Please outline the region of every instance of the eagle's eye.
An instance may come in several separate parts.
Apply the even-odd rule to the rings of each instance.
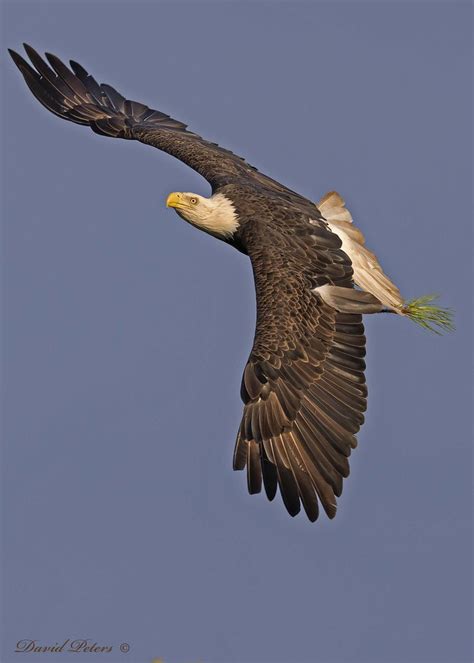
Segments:
[[[196,197],[191,197],[190,199],[190,203],[194,205],[197,204],[198,201]]]

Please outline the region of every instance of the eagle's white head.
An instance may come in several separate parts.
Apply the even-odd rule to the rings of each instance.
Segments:
[[[194,193],[186,192],[173,192],[168,197],[166,203],[167,207],[173,207],[180,216],[188,222],[206,232],[222,239],[230,239],[239,226],[238,219],[233,203],[224,195],[220,193],[215,194],[209,198],[204,197]]]

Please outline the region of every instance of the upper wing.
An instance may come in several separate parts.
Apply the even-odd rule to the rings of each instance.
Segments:
[[[352,289],[352,270],[346,254],[341,251],[339,238],[318,225],[311,225],[308,220],[273,220],[271,225],[248,224],[244,232],[247,251],[251,259],[255,278],[257,302],[257,320],[254,344],[243,376],[241,393],[245,406],[234,454],[234,469],[247,469],[249,493],[260,492],[263,481],[268,498],[273,500],[278,484],[286,508],[292,516],[299,512],[301,501],[309,519],[314,521],[319,514],[318,499],[331,519],[336,514],[336,497],[342,492],[342,478],[349,475],[348,457],[357,443],[354,436],[363,421],[367,394],[364,375],[365,336],[360,314],[339,313],[312,290],[327,283]]]
[[[47,53],[45,62],[33,48],[25,44],[25,49],[33,67],[15,51],[9,50],[11,57],[21,72],[30,90],[43,106],[60,117],[79,124],[88,125],[97,133],[106,136],[137,140],[169,153],[191,167],[208,180],[214,190],[223,185],[253,178],[262,186],[268,188],[274,193],[289,199],[300,199],[299,195],[260,173],[242,158],[188,131],[185,124],[141,103],[127,100],[111,86],[97,83],[78,62],[70,61],[71,70],[54,55]]]

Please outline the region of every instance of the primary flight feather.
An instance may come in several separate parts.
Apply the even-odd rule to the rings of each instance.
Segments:
[[[140,141],[173,155],[203,176],[213,188],[209,199],[193,193],[172,192],[166,203],[188,222],[248,255],[253,268],[257,302],[257,320],[253,347],[243,373],[241,392],[245,407],[235,446],[233,465],[236,470],[247,468],[247,481],[250,494],[264,490],[271,501],[279,488],[285,507],[293,517],[302,506],[311,522],[318,518],[320,505],[331,519],[336,514],[336,498],[341,495],[343,478],[349,476],[349,455],[357,443],[355,436],[364,420],[367,392],[364,370],[365,340],[361,314],[386,311],[405,315],[431,330],[451,328],[448,311],[429,304],[430,297],[406,303],[395,285],[385,275],[373,253],[368,250],[341,197],[333,191],[325,196],[318,205],[256,170],[243,159],[187,130],[187,125],[141,103],[126,99],[109,85],[97,83],[82,66],[71,60],[70,69],[49,52],[44,61],[31,46],[24,45],[31,64],[13,50],[9,52],[34,96],[51,112],[71,122],[90,126],[94,132],[106,136]]]

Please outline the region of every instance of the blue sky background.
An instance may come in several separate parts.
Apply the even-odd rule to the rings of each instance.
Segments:
[[[470,661],[471,517],[470,464],[471,212],[471,4],[460,2],[243,3],[27,2],[3,3],[3,45],[19,49],[22,41],[82,63],[98,80],[190,124],[193,130],[235,151],[268,174],[315,200],[332,188],[341,192],[371,247],[407,298],[437,291],[456,312],[457,333],[439,338],[391,316],[367,318],[369,409],[335,521],[310,524],[302,516],[291,520],[280,501],[247,494],[244,474],[231,472],[231,456],[241,413],[240,378],[254,333],[255,303],[248,258],[183,223],[163,202],[171,190],[191,190],[208,196],[208,183],[174,159],[137,143],[108,140],[47,113],[30,94],[12,62],[3,57],[3,313],[3,554],[4,616],[2,661],[100,660],[147,663],[159,655],[168,663],[458,663]],[[50,645],[68,638],[87,638],[115,648],[110,655],[15,655],[15,643],[25,637]],[[117,651],[123,641],[131,645],[128,655]]]

